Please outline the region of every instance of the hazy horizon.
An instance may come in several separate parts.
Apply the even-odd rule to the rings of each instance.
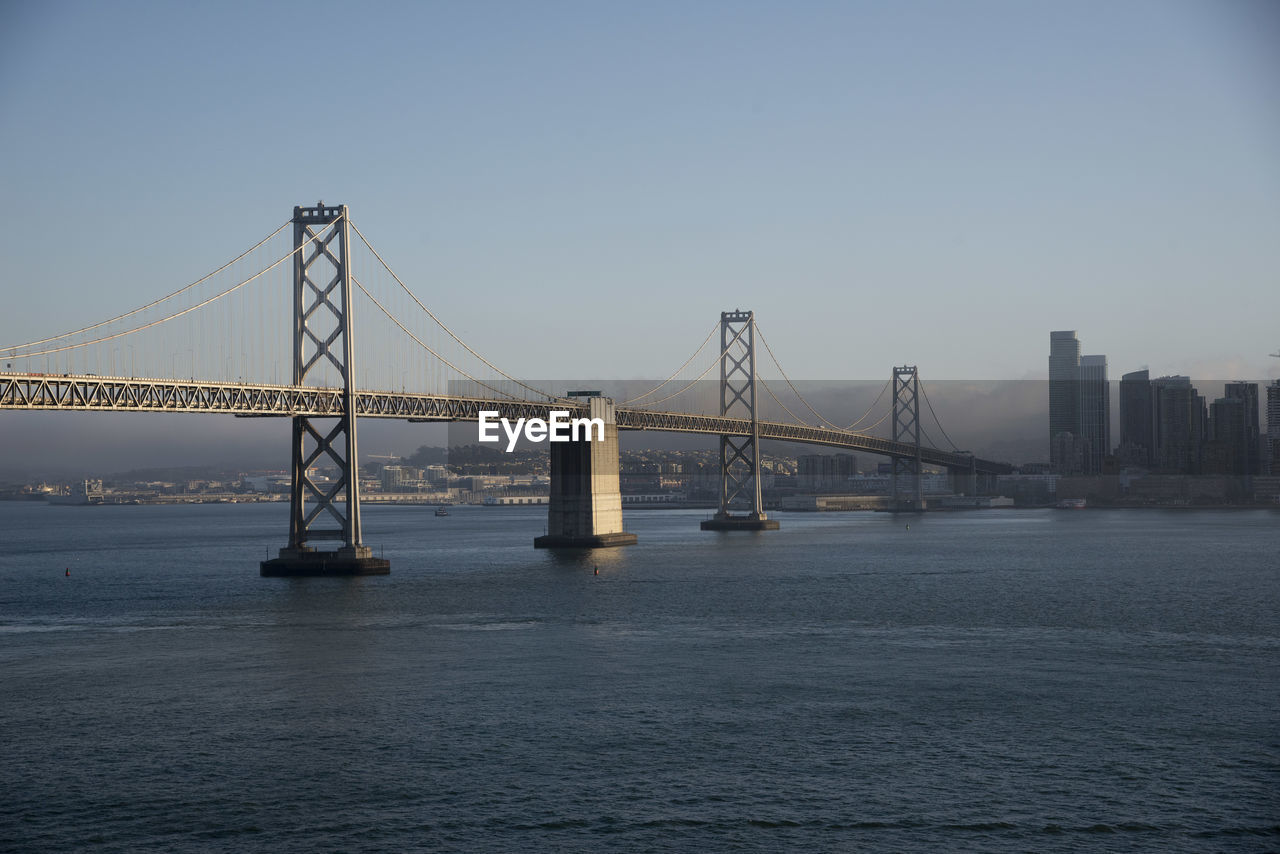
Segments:
[[[0,6],[0,182],[13,215],[0,232],[1,350],[126,314],[226,264],[291,217],[294,205],[341,204],[409,289],[478,354],[514,376],[667,377],[725,310],[749,309],[787,375],[819,383],[916,364],[925,382],[1046,381],[1049,331],[1075,329],[1084,354],[1106,354],[1113,383],[1130,370],[1204,377],[1280,379],[1280,218],[1280,4],[1266,0],[1149,0],[1019,4],[1002,0],[874,2],[584,4],[580,3],[380,4],[355,11],[331,2],[211,5],[19,1]],[[292,356],[291,282],[285,268],[178,324],[155,325],[156,342],[122,334],[106,348],[36,348],[26,370],[64,357],[84,371],[285,382]],[[0,412],[0,472],[191,459],[285,465],[288,443],[282,422],[12,414]],[[450,339],[365,255],[356,274],[426,326],[417,345],[397,342],[358,365],[385,389],[440,375],[442,359],[417,346]],[[1010,397],[998,428],[984,429],[960,406],[945,427],[966,450],[1047,455],[1034,401]],[[410,452],[422,427],[375,426],[361,422],[365,453]],[[374,345],[401,332],[363,303],[356,344]],[[210,282],[215,291],[258,271],[265,250]],[[192,50],[191,32],[218,50]]]
[[[289,468],[289,418],[238,418],[227,415],[104,412],[0,411],[0,480],[18,481],[37,476],[64,477],[99,476],[143,468],[198,466],[248,470]],[[926,404],[922,405],[923,443],[948,450],[952,445],[981,457],[1016,464],[1048,461],[1048,381],[944,381],[925,382]],[[475,443],[475,424],[414,423],[382,418],[359,419],[360,464],[385,456],[409,456],[419,447]],[[842,426],[864,414],[885,383],[867,380],[850,382],[812,381],[795,383],[808,402],[825,417]],[[716,437],[643,431],[620,431],[622,448],[716,448]],[[1119,443],[1118,377],[1110,380],[1113,449]],[[1209,403],[1222,393],[1222,383],[1236,380],[1193,380],[1193,384]],[[791,420],[761,391],[761,420]],[[555,389],[580,384],[609,387],[608,380],[544,382]],[[888,394],[879,399],[876,418],[888,411]],[[641,381],[616,382],[616,388],[635,388],[647,385]],[[939,431],[926,406],[931,403],[943,428]],[[869,432],[888,437],[887,421]],[[811,445],[811,453],[836,453],[835,449]],[[810,412],[803,410],[807,423],[818,423]],[[1265,405],[1265,391],[1260,388],[1260,404]],[[860,432],[874,419],[854,428]]]

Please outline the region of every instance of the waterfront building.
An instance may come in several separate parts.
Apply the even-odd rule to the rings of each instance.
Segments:
[[[1225,399],[1241,401],[1242,421],[1238,426],[1239,432],[1233,437],[1221,437],[1236,444],[1238,459],[1237,470],[1231,473],[1242,475],[1253,475],[1262,473],[1260,460],[1261,436],[1259,425],[1259,388],[1257,383],[1239,382],[1225,383],[1224,392]]]
[[[1119,396],[1120,442],[1116,452],[1122,463],[1133,466],[1146,467],[1153,464],[1153,450],[1154,444],[1151,382],[1148,369],[1124,374],[1121,379]]]
[[[1054,474],[1071,475],[1081,474],[1085,471],[1086,459],[1086,443],[1077,433],[1063,431],[1057,434],[1053,439],[1050,446],[1051,458],[1055,461],[1051,466],[1051,470]]]
[[[1101,355],[1081,356],[1079,342],[1074,331],[1051,331],[1050,336],[1049,377],[1049,434],[1051,467],[1055,472],[1064,474],[1097,473],[1102,470],[1103,459],[1110,450],[1110,402],[1106,357]]]
[[[1074,330],[1050,332],[1049,375],[1049,423],[1050,463],[1054,471],[1062,471],[1063,461],[1058,455],[1063,443],[1062,434],[1078,436],[1080,427],[1079,416],[1079,380],[1080,346]]]
[[[1203,449],[1202,474],[1242,475],[1247,473],[1248,458],[1245,404],[1242,399],[1234,397],[1223,397],[1213,401],[1209,408],[1209,437]]]
[[[846,488],[849,478],[858,474],[855,455],[840,453],[838,454],[812,454],[800,455],[797,459],[797,470],[800,489],[815,490],[837,488]]]
[[[1103,459],[1111,449],[1109,383],[1107,377],[1107,361],[1105,355],[1087,355],[1081,357],[1078,371],[1080,435],[1084,457],[1082,471],[1087,474],[1096,474],[1102,471]]]
[[[399,465],[387,465],[382,467],[380,474],[380,486],[383,492],[396,492],[407,491],[410,487],[416,488],[422,480],[422,470],[414,467]]]
[[[1204,438],[1206,417],[1204,401],[1186,376],[1165,376],[1152,381],[1153,428],[1155,441],[1154,457],[1155,465],[1168,474],[1198,474],[1200,470],[1202,442]]]
[[[1280,378],[1267,385],[1267,449],[1269,456],[1269,467],[1271,475],[1280,475]]]

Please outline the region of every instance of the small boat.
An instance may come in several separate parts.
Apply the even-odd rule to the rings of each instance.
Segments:
[[[438,517],[441,517],[450,515],[448,509],[443,505],[436,508],[434,515]]]

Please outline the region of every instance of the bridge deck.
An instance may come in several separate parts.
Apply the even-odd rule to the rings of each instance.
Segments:
[[[339,416],[343,411],[343,394],[340,388],[306,387],[70,375],[0,373],[0,410],[46,410],[112,412],[163,412],[237,415],[243,417]],[[423,421],[476,421],[481,410],[496,410],[504,418],[546,418],[550,410],[567,410],[574,416],[585,417],[586,406],[572,401],[525,401],[361,390],[356,395],[356,410],[359,417],[394,418]],[[760,420],[758,427],[760,438],[848,449],[893,457],[915,457],[916,446],[874,436],[814,426]],[[747,419],[707,415],[694,415],[618,407],[617,424],[623,429],[723,435],[749,435],[752,423]],[[1007,464],[922,446],[919,453],[924,464],[973,469],[984,474],[1008,473],[1013,469]]]

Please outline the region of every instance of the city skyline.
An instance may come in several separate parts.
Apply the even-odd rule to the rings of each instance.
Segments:
[[[1276,456],[1275,438],[1280,435],[1280,420],[1271,400],[1280,396],[1280,381],[1264,383],[1236,380],[1221,383],[1222,395],[1201,394],[1187,375],[1152,376],[1148,369],[1124,373],[1116,387],[1111,387],[1106,354],[1084,355],[1075,330],[1049,332],[1048,441],[1050,470],[1063,475],[1096,475],[1128,468],[1186,475],[1215,474],[1246,476],[1271,473]]]
[[[907,362],[934,379],[1043,377],[1043,329],[1083,328],[1114,370],[1265,381],[1280,376],[1276,328],[1280,170],[1272,156],[1280,131],[1273,113],[1280,14],[1273,4],[1185,2],[1016,7],[996,3],[830,4],[622,8],[380,5],[364,15],[292,14],[289,3],[254,11],[258,29],[244,27],[234,8],[196,10],[150,3],[10,5],[4,14],[0,133],[12,155],[0,174],[16,216],[0,238],[8,264],[0,346],[103,319],[204,275],[315,197],[350,204],[355,218],[435,310],[502,365],[571,376],[584,347],[604,374],[661,377],[686,355],[721,309],[751,307],[794,376],[816,379],[876,376]],[[342,58],[300,75],[296,57],[274,43],[278,32]],[[542,346],[527,324],[553,307],[565,348]],[[290,86],[331,90],[304,120],[291,111]],[[639,320],[647,334],[621,337],[594,318],[617,310]],[[213,56],[183,50],[181,35],[199,29],[224,48]],[[341,136],[339,147],[298,131],[294,121]],[[1229,319],[1214,311],[1224,302],[1246,308]]]

